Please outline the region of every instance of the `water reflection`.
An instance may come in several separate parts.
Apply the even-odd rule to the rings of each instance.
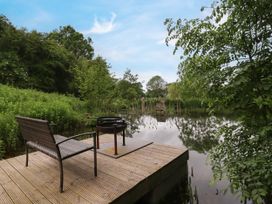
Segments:
[[[177,126],[180,132],[179,138],[180,138],[183,144],[184,145],[191,150],[198,151],[196,152],[202,153],[206,153],[214,146],[218,144],[218,138],[214,136],[220,126],[224,123],[225,123],[225,120],[221,118],[217,118],[213,116],[214,117],[200,118],[197,119],[193,118],[174,118],[176,126]]]
[[[212,171],[207,160],[207,153],[212,147],[218,144],[218,139],[213,135],[218,131],[219,127],[227,123],[232,123],[234,122],[221,117],[194,117],[187,116],[171,117],[159,117],[147,115],[141,116],[132,115],[124,117],[129,123],[128,134],[132,137],[151,141],[158,143],[170,145],[178,147],[186,146],[189,150],[188,171],[188,185],[183,182],[172,192],[177,192],[168,198],[172,198],[166,203],[191,203],[210,204],[221,203],[225,204],[232,203],[240,203],[239,198],[236,197],[229,192],[223,193],[228,185],[228,181],[221,181],[216,185],[211,185],[209,184],[212,178]]]

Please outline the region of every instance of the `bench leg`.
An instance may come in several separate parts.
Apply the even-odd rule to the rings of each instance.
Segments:
[[[25,148],[26,156],[26,161],[25,166],[28,167],[28,146],[26,144]]]
[[[93,148],[94,156],[94,174],[96,178],[97,175],[97,155],[96,140],[96,136],[93,137],[94,149]]]
[[[60,187],[59,188],[61,194],[63,191],[63,167],[62,160],[59,160],[60,175]]]
[[[123,146],[127,145],[125,143],[125,130],[123,130]]]
[[[115,130],[114,135],[114,155],[118,155],[117,148],[117,134]]]

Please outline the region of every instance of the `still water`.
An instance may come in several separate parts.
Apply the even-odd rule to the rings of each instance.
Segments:
[[[214,184],[211,183],[212,177],[212,172],[210,164],[209,166],[208,154],[209,150],[214,146],[218,144],[218,139],[213,136],[223,124],[229,123],[233,123],[233,121],[223,117],[187,116],[170,117],[164,116],[155,116],[145,115],[139,116],[131,115],[125,117],[129,124],[128,129],[128,133],[130,137],[151,141],[162,144],[171,145],[177,147],[181,147],[185,146],[189,149],[188,172],[189,189],[191,189],[190,198],[183,200],[184,196],[180,196],[175,194],[170,197],[172,198],[166,202],[169,203],[188,203],[211,204],[240,204],[240,201],[237,195],[235,195],[228,191],[224,193],[223,191],[228,187],[228,180],[219,181],[221,182]]]

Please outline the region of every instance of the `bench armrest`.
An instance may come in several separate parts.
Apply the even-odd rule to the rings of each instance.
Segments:
[[[87,132],[79,134],[78,134],[70,137],[64,140],[57,143],[55,144],[58,145],[59,145],[72,139],[74,139],[81,136],[86,135],[93,135],[93,137],[96,137],[96,132]]]

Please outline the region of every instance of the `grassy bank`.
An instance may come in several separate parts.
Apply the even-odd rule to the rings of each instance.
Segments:
[[[23,140],[19,133],[17,124],[15,119],[15,115],[19,115],[37,118],[46,119],[53,122],[55,125],[54,131],[58,132],[69,131],[82,127],[85,123],[85,113],[87,112],[85,103],[76,98],[52,93],[49,94],[34,90],[13,88],[5,85],[0,85],[0,159],[22,147]]]

